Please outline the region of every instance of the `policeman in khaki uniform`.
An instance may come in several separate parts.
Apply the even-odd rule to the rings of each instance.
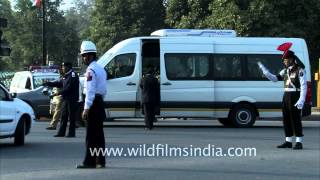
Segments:
[[[90,41],[83,41],[81,45],[80,53],[82,56],[84,64],[88,66],[86,72],[86,79],[84,83],[84,92],[85,96],[84,109],[82,114],[82,118],[87,121],[86,131],[86,153],[85,158],[82,164],[77,166],[77,168],[105,168],[105,157],[102,153],[99,155],[91,155],[90,148],[92,151],[95,147],[98,151],[100,149],[105,150],[105,141],[103,127],[103,122],[106,118],[104,106],[103,98],[106,93],[106,83],[107,75],[103,67],[102,67],[96,63],[96,51],[97,53],[96,47],[94,43]]]
[[[50,105],[50,114],[53,115],[52,119],[49,126],[45,129],[50,130],[55,130],[60,119],[61,115],[62,100],[62,96],[60,95],[56,96],[53,96],[51,102],[49,102],[53,105]],[[56,94],[59,92],[59,88],[55,88],[57,87],[53,88],[53,93]]]
[[[284,143],[278,146],[278,148],[292,148],[292,139],[293,135],[297,136],[296,137],[296,143],[293,149],[297,150],[299,149],[303,149],[302,140],[303,134],[302,130],[301,115],[301,111],[303,107],[305,101],[307,90],[307,84],[305,68],[303,64],[294,53],[294,52],[289,50],[292,44],[290,43],[284,43],[278,47],[278,50],[284,51],[283,58],[282,57],[285,67],[278,75],[274,75],[268,71],[268,69],[260,62],[258,62],[259,67],[262,71],[265,76],[270,80],[274,82],[281,80],[284,80],[284,93],[282,106],[283,116],[283,121],[285,134],[286,138]]]

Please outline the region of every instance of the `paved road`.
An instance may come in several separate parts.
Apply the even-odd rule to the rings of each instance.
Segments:
[[[257,121],[255,128],[243,129],[224,128],[216,121],[202,121],[198,120],[178,121],[168,119],[157,123],[157,127],[152,131],[144,131],[140,121],[119,121],[105,123],[105,134],[108,148],[115,147],[127,149],[135,147],[142,149],[143,145],[150,148],[153,144],[161,146],[166,144],[170,147],[206,147],[214,145],[215,154],[221,148],[224,153],[231,147],[238,147],[242,148],[251,147],[256,149],[256,156],[232,157],[228,156],[218,157],[219,153],[210,157],[191,157],[189,152],[189,157],[150,157],[140,156],[136,157],[112,156],[107,157],[107,169],[81,170],[75,169],[75,165],[82,162],[84,154],[84,146],[85,128],[77,128],[77,138],[54,138],[55,131],[44,130],[49,122],[37,122],[31,134],[27,136],[26,143],[24,147],[16,147],[12,145],[12,139],[0,139],[0,180],[17,180],[30,179],[34,180],[55,179],[59,180],[66,179],[71,180],[94,179],[190,179],[274,179],[298,179],[320,179],[320,121],[304,121],[305,149],[301,151],[295,151],[291,149],[278,149],[274,147],[282,141],[283,132],[281,122],[267,121]]]

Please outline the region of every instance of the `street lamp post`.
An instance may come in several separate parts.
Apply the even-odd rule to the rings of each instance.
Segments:
[[[46,15],[45,4],[45,0],[42,0],[42,42],[43,48],[42,46],[43,52],[43,59],[42,64],[45,66],[47,62],[47,54],[46,39]]]

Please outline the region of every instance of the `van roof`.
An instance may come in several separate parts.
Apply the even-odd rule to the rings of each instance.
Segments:
[[[32,74],[34,76],[60,76],[59,73],[47,72],[37,72],[25,71],[22,71],[14,73],[16,74],[20,74],[24,75],[23,74],[27,75]]]
[[[151,33],[151,36],[160,36],[162,37],[167,36],[169,37],[184,36],[211,37],[236,37],[236,31],[232,30],[213,29],[161,29]]]

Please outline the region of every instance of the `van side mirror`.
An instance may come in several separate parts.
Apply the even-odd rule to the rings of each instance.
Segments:
[[[51,95],[50,94],[49,89],[50,88],[44,87],[42,91],[43,94],[47,96]]]
[[[17,96],[17,93],[11,93],[11,97],[14,98],[18,97]]]

